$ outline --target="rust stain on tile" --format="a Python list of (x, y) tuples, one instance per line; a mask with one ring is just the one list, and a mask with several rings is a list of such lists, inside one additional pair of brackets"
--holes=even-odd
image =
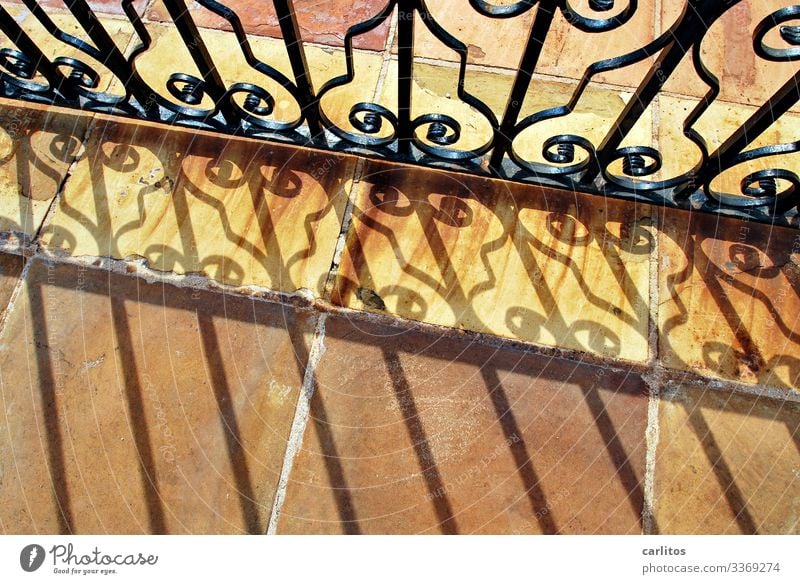
[(406, 318), (639, 361), (647, 358), (649, 254), (653, 236), (649, 226), (650, 208), (569, 193), (377, 162), (369, 163), (357, 188), (354, 215), (332, 300), (336, 303), (354, 308), (375, 309), (358, 296), (358, 288), (372, 290), (380, 297), (389, 313)]
[(668, 367), (693, 370), (721, 378), (773, 386), (797, 388), (800, 380), (800, 361), (795, 356), (800, 346), (800, 325), (797, 315), (800, 304), (800, 274), (792, 257), (800, 247), (800, 237), (795, 230), (718, 217), (667, 210), (660, 236), (661, 262), (659, 280), (659, 350), (662, 361)]

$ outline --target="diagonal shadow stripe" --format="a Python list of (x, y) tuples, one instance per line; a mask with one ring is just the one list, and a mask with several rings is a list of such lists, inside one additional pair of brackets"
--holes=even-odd
[(33, 335), (39, 379), (39, 387), (42, 403), (48, 450), (48, 470), (50, 475), (54, 502), (58, 511), (57, 518), (60, 534), (69, 534), (73, 532), (74, 521), (70, 505), (69, 487), (67, 482), (64, 457), (64, 447), (59, 418), (56, 381), (51, 359), (52, 355), (48, 339), (47, 311), (42, 292), (42, 285), (37, 282), (28, 282), (28, 290), (31, 313)]
[(141, 482), (145, 492), (145, 497), (148, 513), (150, 534), (163, 534), (167, 532), (161, 498), (159, 493), (156, 469), (150, 434), (146, 421), (139, 373), (134, 357), (132, 336), (123, 298), (110, 295), (111, 313), (122, 362), (126, 398), (128, 402), (130, 420), (129, 424), (140, 463)]
[(439, 522), (442, 533), (447, 534), (458, 534), (458, 529), (452, 507), (446, 494), (446, 490), (437, 467), (408, 381), (399, 358), (397, 351), (388, 349), (384, 345), (383, 353), (389, 375), (392, 381), (397, 401), (410, 438)]
[(507, 442), (528, 497), (532, 512), (537, 519), (540, 527), (544, 533), (556, 535), (559, 531), (550, 513), (541, 513), (541, 510), (548, 507), (546, 497), (540, 485), (540, 481), (532, 462), (521, 430), (517, 422), (509, 401), (495, 368), (487, 365), (481, 368), (481, 372), (498, 421), (502, 428)]
[(211, 316), (197, 310), (198, 325), (204, 353), (210, 375), (220, 420), (237, 489), (242, 515), (247, 531), (252, 534), (263, 533), (263, 528), (258, 525), (258, 505), (255, 499), (250, 473), (248, 468), (230, 388), (227, 378), (216, 331)]

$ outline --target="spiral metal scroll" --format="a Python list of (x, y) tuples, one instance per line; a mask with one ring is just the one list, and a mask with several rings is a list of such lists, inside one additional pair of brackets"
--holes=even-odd
[[(420, 164), (442, 165), (524, 182), (540, 183), (715, 212), (732, 213), (760, 220), (800, 224), (797, 207), (800, 188), (796, 171), (784, 162), (798, 151), (798, 142), (752, 147), (751, 142), (800, 99), (800, 72), (796, 72), (722, 144), (713, 148), (698, 129), (698, 121), (720, 97), (720, 81), (703, 61), (703, 42), (714, 23), (743, 0), (689, 0), (672, 26), (654, 39), (622, 55), (597, 61), (586, 68), (566, 103), (540, 111), (522, 111), (529, 91), (535, 91), (542, 54), (557, 27), (573, 27), (589, 46), (597, 34), (631, 34), (626, 26), (643, 10), (638, 0), (521, 0), (500, 3), (495, 0), (460, 0), (481, 19), (532, 23), (505, 109), (497, 112), (468, 90), (468, 46), (458, 31), (449, 30), (429, 9), (435, 0), (388, 0), (372, 17), (345, 30), (343, 54), (345, 73), (322, 81), (318, 89), (312, 84), (300, 28), (291, 0), (273, 0), (291, 71), (256, 58), (240, 16), (226, 4), (213, 0), (197, 0), (198, 6), (226, 20), (252, 73), (245, 79), (222, 79), (214, 48), (206, 44), (184, 0), (163, 0), (172, 22), (194, 63), (193, 70), (169, 71), (162, 87), (151, 87), (136, 68), (143, 55), (154, 48), (152, 38), (131, 0), (120, 3), (135, 32), (135, 47), (124, 55), (85, 0), (67, 0), (66, 5), (84, 31), (81, 39), (60, 29), (39, 1), (21, 0), (46, 33), (64, 46), (64, 53), (50, 59), (28, 32), (0, 5), (0, 28), (12, 43), (0, 47), (0, 92), (6, 97), (91, 110), (228, 133), (300, 143)], [(666, 154), (650, 144), (631, 144), (630, 132), (680, 64), (688, 59), (707, 90), (683, 122), (682, 134), (700, 153), (695, 167), (676, 176), (667, 176)], [(484, 121), (492, 136), (487, 140), (474, 140), (468, 121), (440, 111), (418, 111), (414, 106), (415, 29), (423, 26), (439, 43), (458, 54), (456, 99)], [(353, 40), (387, 23), (396, 31), (397, 106), (382, 104), (373, 93), (358, 96), (343, 119), (335, 118), (324, 105), (333, 92), (355, 83)], [(598, 75), (647, 61), (650, 69), (605, 136), (593, 142), (575, 130), (548, 135), (541, 131), (544, 123), (571, 115)], [(800, 62), (800, 4), (779, 7), (755, 26), (752, 35), (752, 53), (766, 63), (794, 64)], [(521, 151), (522, 136), (544, 134), (533, 159)], [(284, 94), (300, 113), (283, 120)], [(719, 191), (731, 175), (739, 177), (736, 192)], [(113, 77), (117, 94), (106, 88)]]

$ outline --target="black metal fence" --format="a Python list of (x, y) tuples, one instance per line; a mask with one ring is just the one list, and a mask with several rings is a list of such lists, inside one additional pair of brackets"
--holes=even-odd
[[(522, 116), (524, 98), (533, 88), (542, 50), (558, 12), (592, 44), (592, 36), (624, 26), (638, 11), (638, 0), (528, 0), (496, 5), (480, 0), (463, 0), (463, 9), (474, 10), (487, 19), (516, 18), (531, 10), (536, 12), (505, 109), (500, 116), (467, 89), (468, 47), (435, 19), (424, 0), (388, 0), (384, 8), (367, 21), (348, 28), (344, 40), (347, 74), (328, 79), (320, 88), (313, 87), (292, 0), (272, 0), (293, 74), (289, 76), (255, 57), (238, 14), (214, 0), (196, 0), (203, 7), (228, 21), (251, 68), (288, 91), (301, 112), (293, 121), (275, 117), (275, 96), (261, 85), (243, 82), (225, 83), (216, 68), (214, 50), (204, 42), (184, 0), (163, 1), (200, 75), (174, 71), (163, 87), (151, 87), (137, 70), (137, 58), (151, 47), (152, 39), (130, 0), (120, 2), (138, 38), (138, 46), (125, 55), (85, 0), (64, 0), (92, 44), (61, 31), (38, 1), (22, 1), (51, 36), (100, 62), (124, 83), (125, 95), (112, 95), (99, 89), (100, 74), (75, 56), (50, 59), (4, 7), (0, 7), (0, 28), (14, 45), (0, 48), (0, 87), (3, 96), (261, 138), (273, 139), (413, 163), (447, 167), (521, 181), (783, 223), (796, 224), (800, 180), (792, 168), (771, 166), (770, 157), (779, 162), (800, 149), (800, 141), (750, 147), (756, 138), (796, 104), (800, 95), (800, 70), (796, 72), (719, 146), (713, 149), (693, 125), (720, 94), (720, 80), (704, 65), (700, 47), (708, 28), (741, 0), (686, 0), (682, 15), (670, 28), (650, 42), (627, 54), (593, 63), (584, 72), (567, 104)], [(708, 89), (682, 124), (682, 134), (700, 150), (700, 161), (689, 171), (673, 177), (659, 177), (664, 155), (653, 145), (623, 146), (627, 136), (686, 57)], [(605, 137), (596, 144), (576, 132), (556, 134), (543, 141), (542, 156), (533, 161), (515, 150), (515, 140), (531, 126), (569, 115), (596, 76), (643, 61), (650, 67)], [(484, 117), (493, 130), (487, 143), (470, 149), (461, 148), (464, 126), (450, 115), (436, 111), (412, 116), (415, 27), (423, 26), (459, 56), (457, 98)], [(397, 47), (397, 107), (394, 112), (366, 97), (350, 109), (348, 126), (337, 125), (320, 105), (325, 94), (354, 82), (353, 39), (395, 18)], [(752, 36), (752, 51), (765, 62), (798, 62), (800, 55), (800, 5), (779, 7), (757, 25)], [(739, 192), (720, 191), (711, 184), (724, 172), (757, 160), (763, 164), (741, 178)]]

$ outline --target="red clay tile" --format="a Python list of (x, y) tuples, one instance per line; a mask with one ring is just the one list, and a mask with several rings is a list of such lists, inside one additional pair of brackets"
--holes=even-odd
[[(118, 0), (87, 0), (88, 5), (99, 15), (119, 15), (121, 16), (125, 14), (120, 1)], [(65, 0), (39, 0), (39, 4), (47, 8), (67, 11)], [(139, 15), (143, 16), (144, 12), (149, 0), (134, 0), (133, 5)], [(9, 2), (22, 4), (22, 0), (9, 0)]]
[[(340, 47), (344, 45), (344, 38), (348, 28), (365, 21), (380, 13), (386, 4), (385, 0), (336, 0), (323, 2), (304, 0), (297, 0), (293, 2), (302, 41), (311, 42)], [(246, 32), (253, 35), (283, 38), (273, 4), (256, 0), (230, 0), (224, 3), (238, 15)], [(189, 2), (188, 7), (197, 26), (207, 28), (231, 31), (232, 27), (227, 20), (204, 8), (195, 2)], [(384, 49), (389, 28), (389, 19), (374, 30), (354, 38), (354, 46), (361, 49), (380, 50)], [(161, 1), (156, 0), (149, 12), (149, 18), (155, 21), (170, 21), (171, 17)]]
[(278, 306), (166, 285), (145, 284), (142, 280), (74, 266), (48, 265), (37, 259), (0, 338), (0, 388), (4, 414), (0, 419), (0, 524), (6, 533), (264, 533), (270, 512), (305, 363), (305, 337), (312, 322)]
[[(759, 1), (734, 3), (709, 29), (703, 36), (700, 54), (702, 64), (719, 80), (720, 94), (718, 99), (734, 103), (760, 106), (768, 100), (778, 88), (792, 78), (797, 71), (796, 62), (788, 61), (783, 62), (767, 60), (757, 55), (753, 48), (755, 28), (775, 11), (790, 3)], [(710, 89), (697, 73), (691, 59), (686, 57), (664, 88), (668, 91), (701, 98)], [(686, 2), (661, 2), (661, 26), (664, 31), (674, 22), (686, 6)], [(779, 36), (778, 27), (772, 27), (765, 38), (765, 44), (779, 49), (792, 47)], [(799, 111), (797, 104), (794, 111)]]
[(316, 373), (316, 386), (302, 448), (295, 461), (279, 523), (278, 533), (639, 533), (642, 508), (647, 402), (641, 381), (634, 375), (566, 361), (531, 355), (506, 348), (496, 349), (463, 341), (330, 317), (326, 324), (325, 351)]
[(658, 449), (655, 476), (655, 513), (660, 533), (667, 534), (775, 534), (800, 533), (800, 403), (723, 392), (681, 388), (669, 393), (660, 405)]

